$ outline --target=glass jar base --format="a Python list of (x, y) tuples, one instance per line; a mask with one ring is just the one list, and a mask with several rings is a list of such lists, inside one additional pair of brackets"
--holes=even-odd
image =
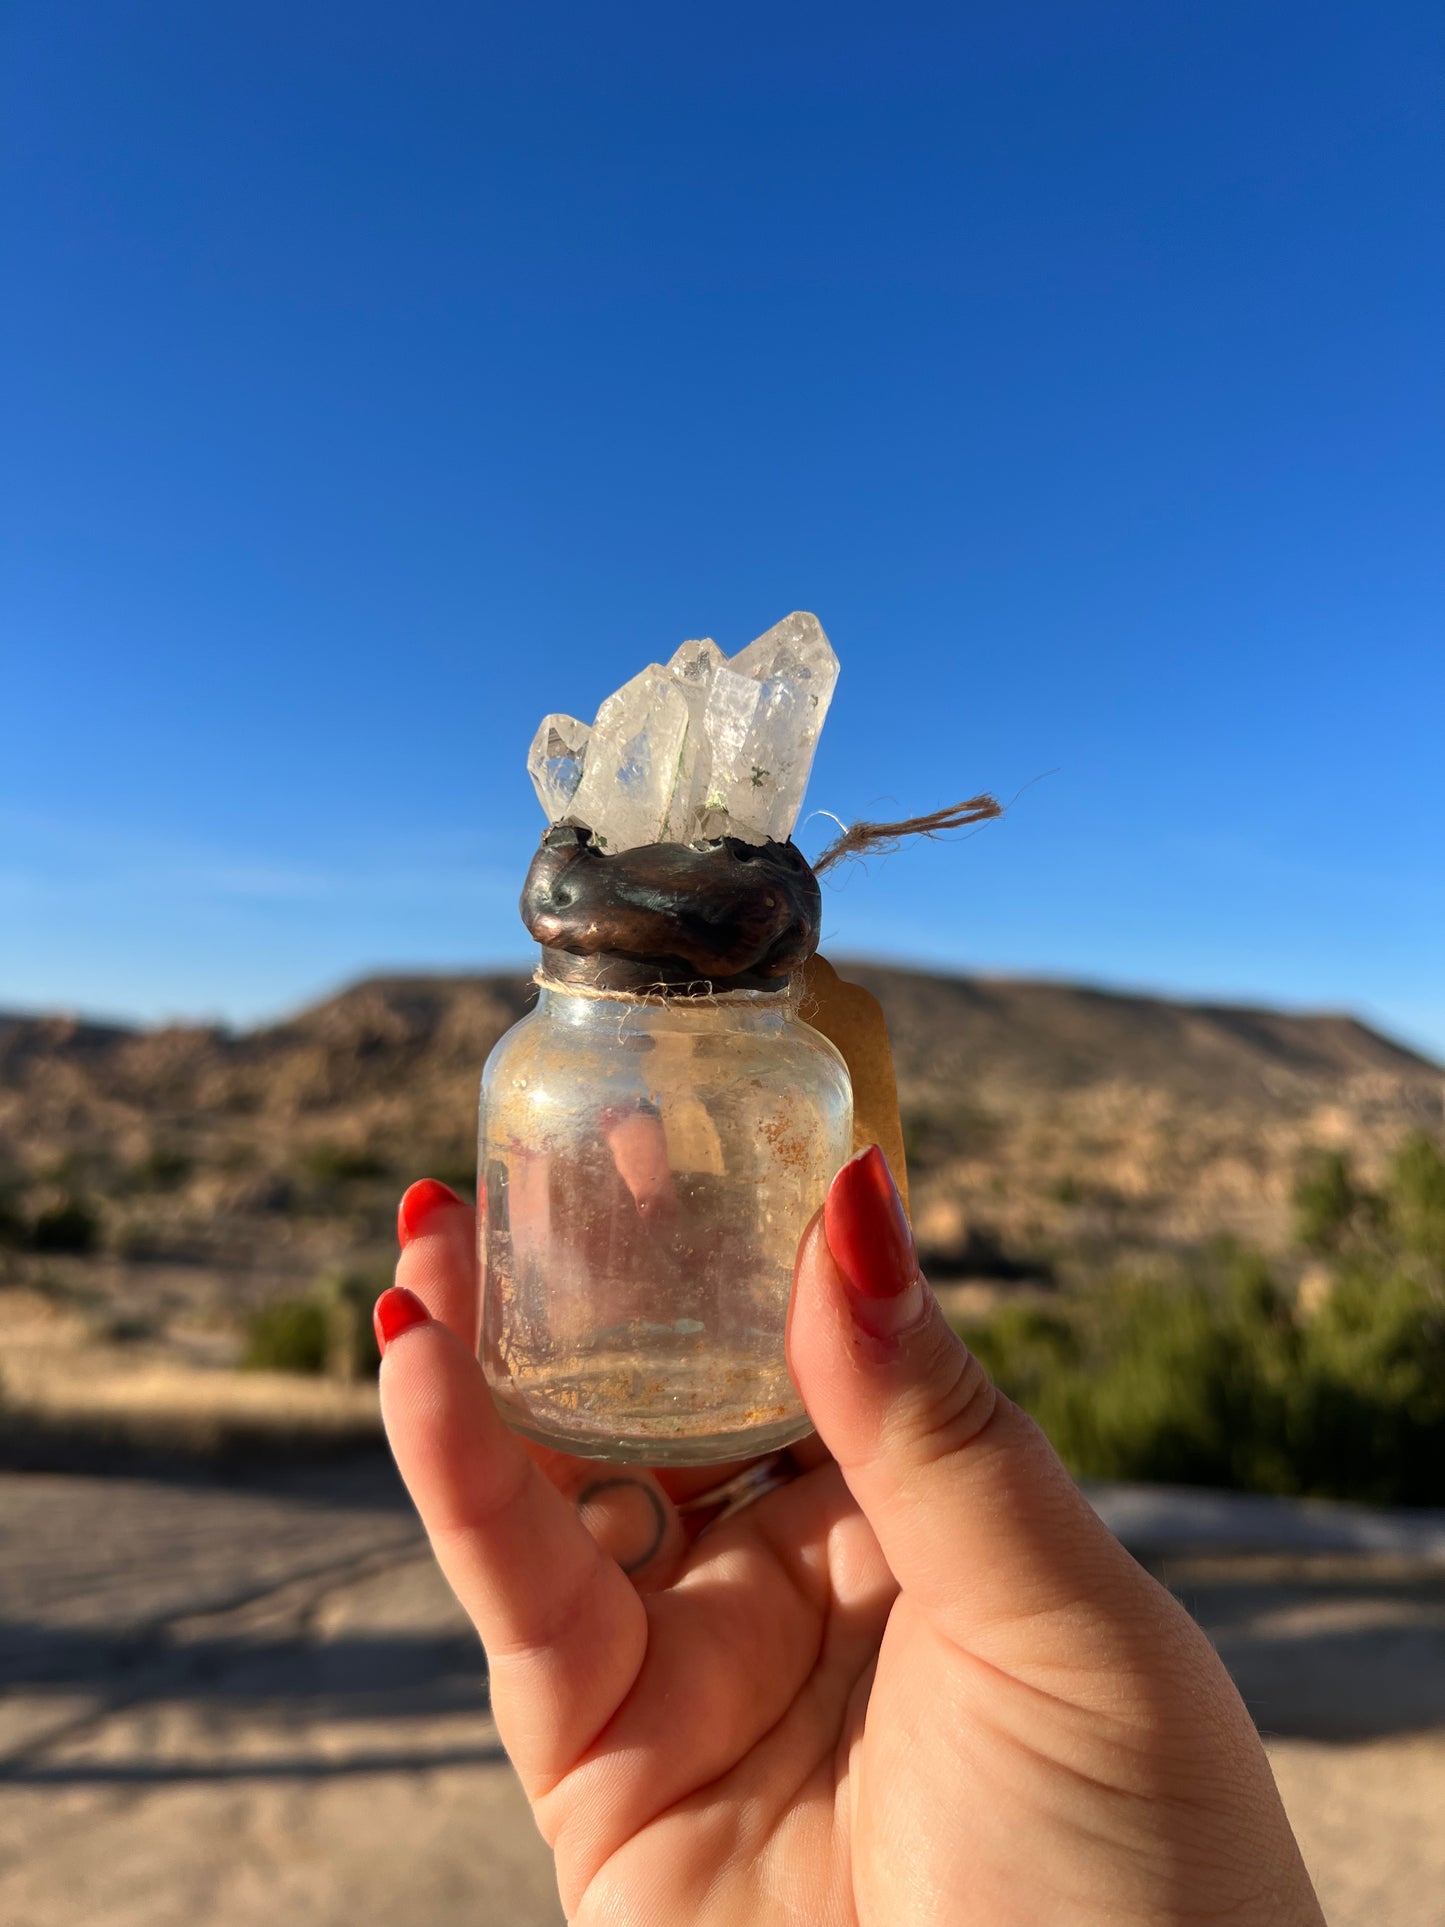
[(688, 1353), (658, 1356), (656, 1332), (650, 1349), (614, 1348), (552, 1360), (544, 1370), (487, 1373), (499, 1409), (511, 1427), (537, 1442), (570, 1455), (603, 1461), (664, 1466), (715, 1464), (762, 1455), (803, 1437), (811, 1428), (778, 1346), (770, 1356), (757, 1350), (718, 1357), (701, 1352), (692, 1339)]
[(503, 1396), (497, 1395), (498, 1408), (511, 1429), (545, 1447), (575, 1457), (611, 1463), (668, 1467), (719, 1464), (754, 1458), (776, 1451), (809, 1435), (814, 1430), (805, 1413), (795, 1412), (768, 1422), (703, 1434), (694, 1432), (667, 1434), (659, 1428), (643, 1436), (603, 1435), (595, 1429), (572, 1429), (544, 1420)]

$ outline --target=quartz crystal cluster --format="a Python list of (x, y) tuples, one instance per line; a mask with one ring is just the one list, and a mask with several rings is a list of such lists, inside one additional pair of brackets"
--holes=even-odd
[(549, 822), (586, 827), (609, 854), (650, 843), (687, 843), (731, 836), (753, 844), (788, 838), (795, 824), (838, 672), (838, 661), (816, 617), (799, 611), (787, 617), (730, 659), (710, 640), (684, 642), (665, 666), (651, 664), (602, 703), (592, 726), (558, 713), (544, 717), (531, 747), (527, 768)]

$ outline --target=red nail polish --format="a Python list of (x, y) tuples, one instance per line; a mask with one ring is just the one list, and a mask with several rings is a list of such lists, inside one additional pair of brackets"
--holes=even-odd
[(922, 1308), (922, 1288), (915, 1245), (903, 1206), (882, 1151), (875, 1144), (843, 1166), (831, 1185), (824, 1208), (824, 1227), (827, 1244), (847, 1287), (857, 1321), (876, 1336), (889, 1338), (916, 1320)]
[(428, 1221), (436, 1211), (444, 1206), (457, 1205), (462, 1202), (457, 1193), (440, 1181), (428, 1178), (412, 1184), (403, 1195), (398, 1208), (397, 1231), (399, 1245), (404, 1249), (411, 1240), (430, 1229)]
[(398, 1335), (415, 1325), (428, 1322), (429, 1313), (418, 1297), (404, 1287), (394, 1286), (389, 1288), (379, 1297), (374, 1308), (373, 1323), (379, 1351), (384, 1355), (388, 1346)]

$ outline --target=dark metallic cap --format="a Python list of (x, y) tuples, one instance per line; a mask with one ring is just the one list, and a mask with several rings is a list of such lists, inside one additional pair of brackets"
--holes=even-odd
[(700, 845), (651, 844), (608, 855), (597, 848), (587, 829), (565, 827), (548, 830), (529, 870), (520, 905), (523, 923), (544, 949), (546, 974), (554, 981), (596, 989), (701, 994), (743, 989), (777, 991), (786, 987), (792, 971), (817, 949), (822, 901), (814, 872), (791, 841), (753, 845), (732, 837)]

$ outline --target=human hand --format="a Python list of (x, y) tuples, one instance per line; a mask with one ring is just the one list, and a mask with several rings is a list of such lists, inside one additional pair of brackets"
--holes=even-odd
[(398, 1287), (378, 1303), (382, 1406), (390, 1442), (443, 1570), (486, 1645), (496, 1723), (552, 1850), (567, 1918), (585, 1927), (1092, 1927), (1211, 1921), (1238, 1927), (1316, 1927), (1323, 1921), (1251, 1722), (1216, 1654), (1180, 1606), (1126, 1554), (1088, 1507), (1037, 1427), (996, 1391), (949, 1327), (924, 1281), (887, 1167), (876, 1149), (846, 1165), (801, 1243), (790, 1318), (789, 1363), (819, 1435), (792, 1449), (799, 1476), (703, 1535), (677, 1505), (726, 1476), (726, 1468), (652, 1472), (560, 1457), (519, 1440), (495, 1412), (475, 1355), (479, 1315), (473, 1213), (438, 1185), (415, 1186), (403, 1202)]

